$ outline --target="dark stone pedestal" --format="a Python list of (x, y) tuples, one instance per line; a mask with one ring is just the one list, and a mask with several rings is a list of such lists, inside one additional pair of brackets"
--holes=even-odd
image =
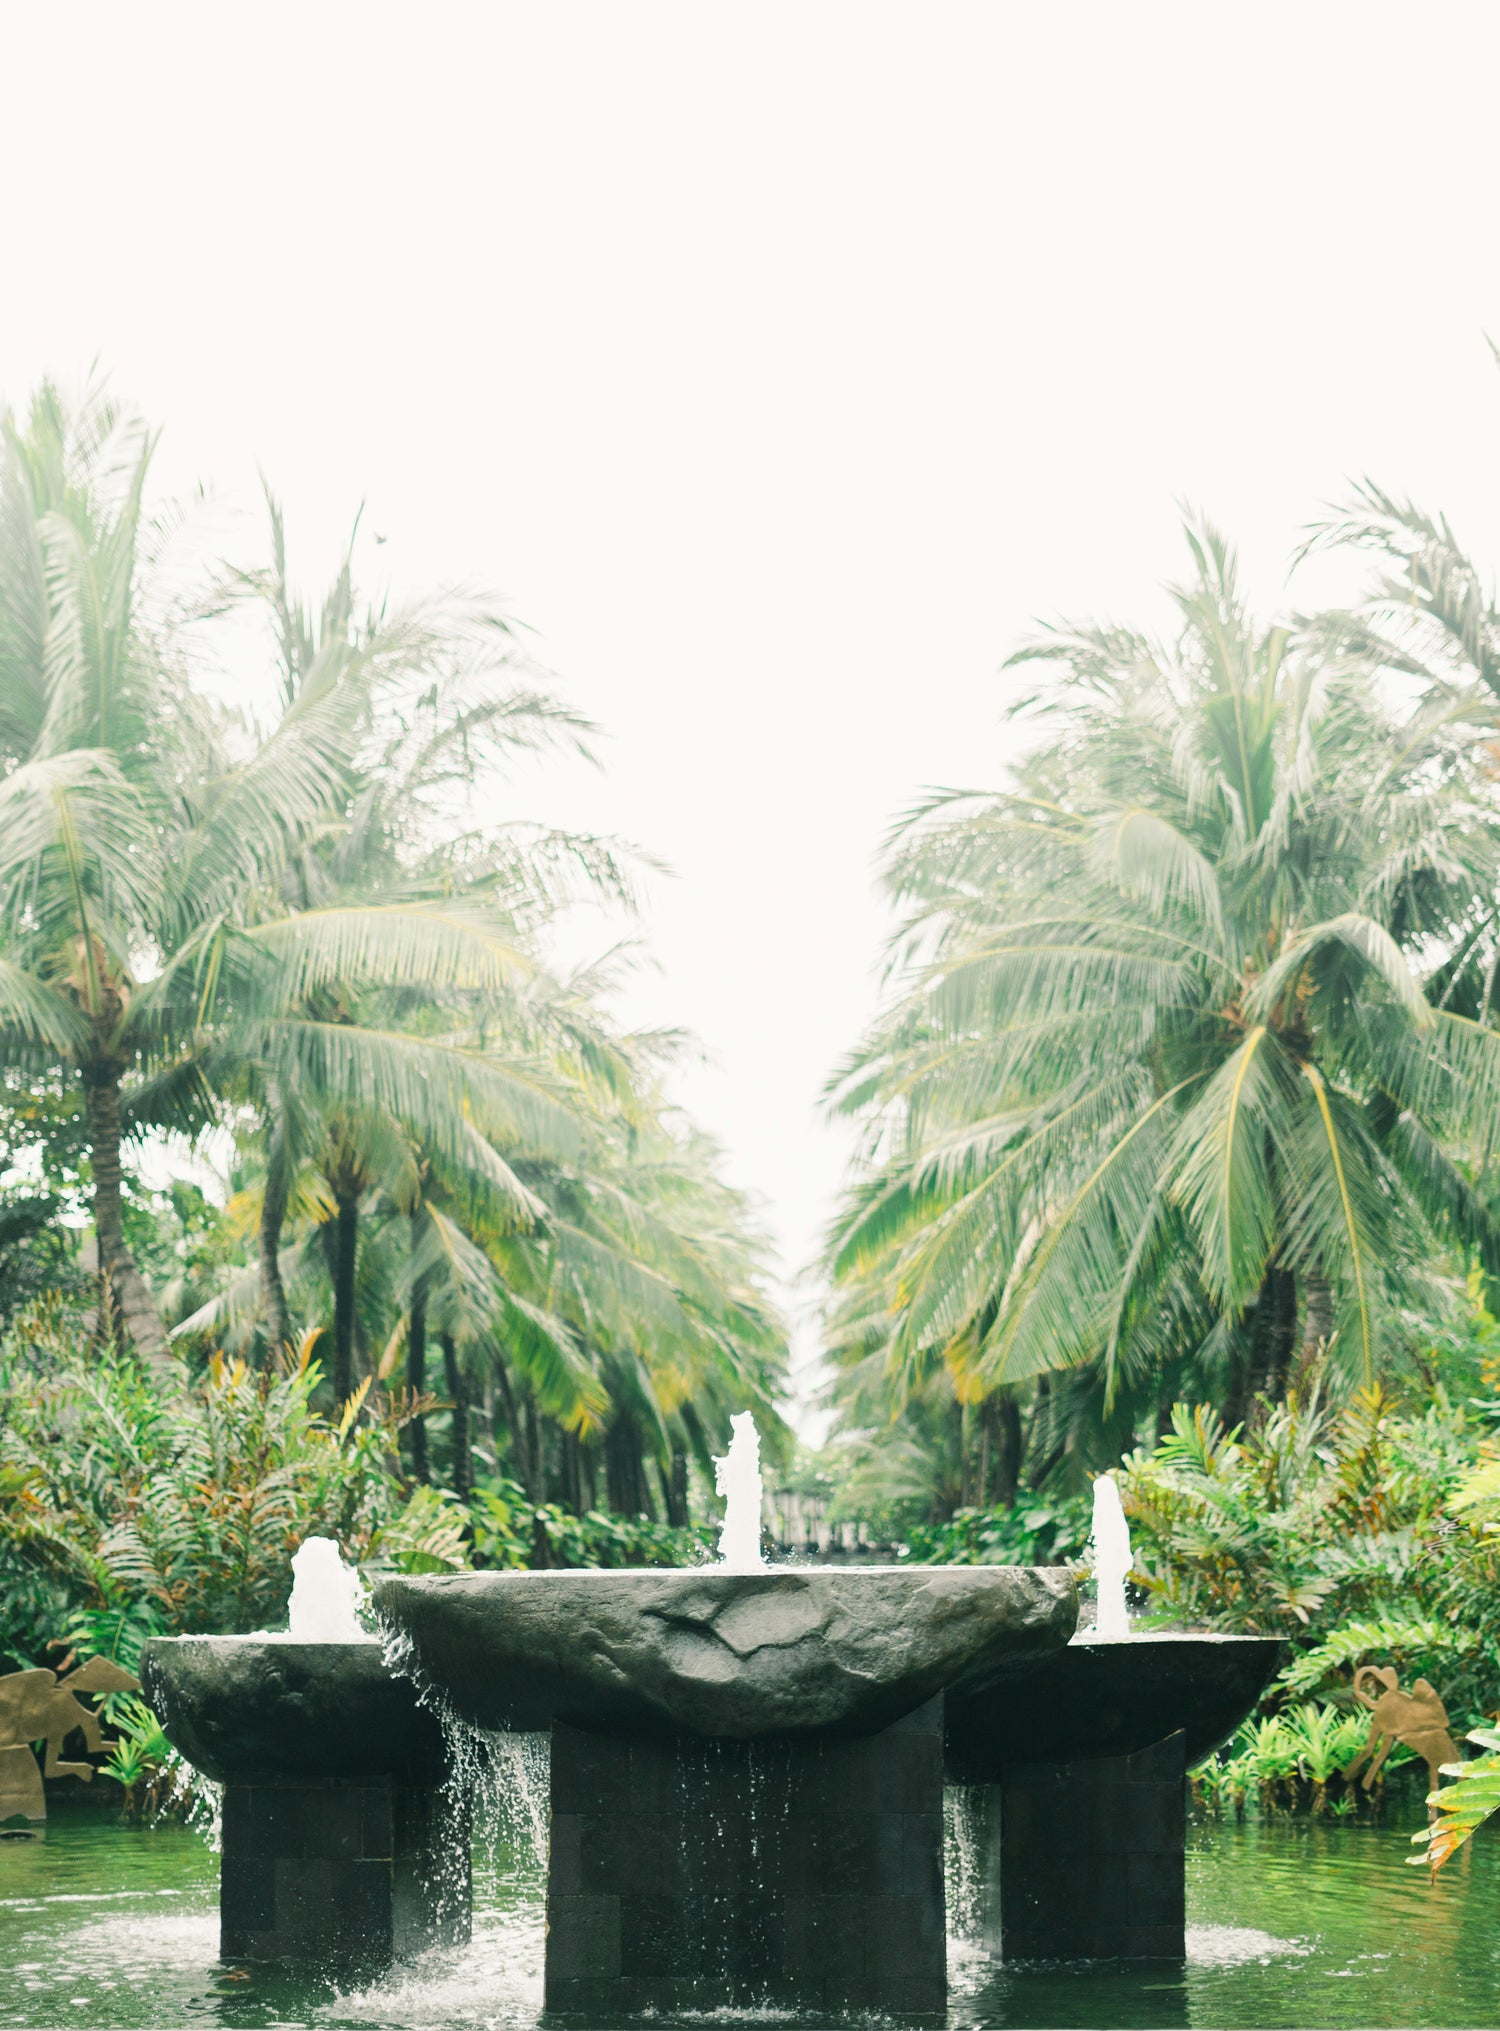
[(983, 1786), (981, 1837), (993, 1858), (998, 1815), (998, 1884), (992, 1862), (987, 1874), (986, 1940), (1007, 1959), (1182, 1958), (1185, 1948), (1185, 1795), (1184, 1736), (1179, 1733), (1134, 1755), (1085, 1761), (1005, 1765), (999, 1786)]
[(939, 2015), (946, 2008), (940, 1698), (878, 1734), (860, 1739), (630, 1739), (602, 1736), (556, 1723), (552, 1732), (546, 2003), (547, 2011), (574, 2016), (754, 2006), (876, 2010), (906, 2019)]
[(283, 1961), (347, 1972), (378, 1972), (396, 1959), (435, 1944), (463, 1944), (470, 1936), (471, 1889), (469, 1809), (440, 1787), (377, 1779), (322, 1784), (297, 1782), (228, 1784), (223, 1799), (221, 1877), (221, 1952), (226, 1959)]

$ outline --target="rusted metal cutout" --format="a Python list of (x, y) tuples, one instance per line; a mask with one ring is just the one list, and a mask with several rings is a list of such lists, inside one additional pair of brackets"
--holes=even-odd
[(1409, 1692), (1402, 1690), (1395, 1667), (1366, 1665), (1355, 1670), (1353, 1684), (1356, 1698), (1371, 1712), (1371, 1731), (1364, 1747), (1345, 1768), (1344, 1776), (1351, 1780), (1361, 1765), (1369, 1761), (1361, 1785), (1369, 1792), (1386, 1758), (1398, 1743), (1410, 1749), (1427, 1762), (1430, 1792), (1440, 1788), (1440, 1766), (1463, 1760), (1449, 1732), (1447, 1711), (1435, 1688), (1424, 1678), (1418, 1679)]
[[(0, 1823), (15, 1816), (41, 1822), (47, 1817), (43, 1777), (74, 1775), (86, 1781), (95, 1775), (92, 1763), (63, 1760), (62, 1752), (69, 1733), (81, 1731), (91, 1757), (107, 1752), (96, 1711), (78, 1700), (77, 1694), (139, 1690), (139, 1680), (107, 1659), (96, 1657), (62, 1677), (48, 1668), (27, 1669), (0, 1677)], [(39, 1770), (31, 1745), (39, 1740), (45, 1740), (45, 1765)]]

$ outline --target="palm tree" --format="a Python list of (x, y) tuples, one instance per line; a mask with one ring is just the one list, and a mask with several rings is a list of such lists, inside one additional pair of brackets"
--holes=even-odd
[(172, 1033), (201, 1019), (205, 981), (193, 974), (206, 926), (230, 921), (246, 890), (272, 879), (287, 846), (327, 814), (327, 783), (338, 776), (350, 729), (351, 696), (337, 692), (319, 698), (246, 761), (231, 761), (218, 724), (186, 681), (152, 579), (152, 548), (141, 505), (154, 441), (140, 424), (94, 394), (72, 415), (51, 385), (42, 386), (23, 434), (9, 415), (0, 420), (0, 771), (0, 1060), (25, 1073), (63, 1064), (81, 1084), (92, 1167), (96, 1232), (102, 1273), (126, 1334), (146, 1356), (161, 1356), (164, 1330), (123, 1237), (120, 1143), (134, 1123), (123, 1081), (169, 1052)]
[(1457, 956), (1495, 947), (1498, 811), (1463, 730), (1439, 700), (1405, 716), (1385, 702), (1356, 627), (1259, 627), (1239, 600), (1233, 553), (1208, 525), (1188, 528), (1194, 575), (1173, 594), (1181, 627), (1170, 646), (1119, 626), (1051, 630), (1012, 660), (1064, 673), (1040, 701), (1044, 738), (1003, 792), (937, 795), (899, 830), (887, 882), (905, 918), (895, 948), (904, 972), (898, 997), (830, 1089), (834, 1106), (867, 1124), (862, 1164), (829, 1249), (840, 1293), (833, 1333), (853, 1364), (877, 1350), (898, 1400), (944, 1366), (961, 1402), (1039, 1393), (1058, 1445), (1079, 1443), (1063, 1371), (1089, 1378), (1095, 1448), (1102, 1413), (1124, 1421), (1187, 1385), (1242, 1411), (1252, 1390), (1281, 1394), (1299, 1359), (1326, 1347), (1346, 1376), (1368, 1380), (1393, 1351), (1411, 1307), (1432, 1304), (1428, 1266), (1445, 1243), (1476, 1248), (1500, 1272), (1500, 1234), (1483, 1187), (1500, 1045), (1444, 1001)]
[[(123, 1237), (121, 1141), (152, 1126), (200, 1130), (220, 1118), (222, 1097), (281, 1096), (271, 1143), (283, 1142), (290, 1094), (316, 1094), (343, 1114), (345, 1152), (356, 1151), (379, 1116), (411, 1122), (450, 1159), (479, 1165), (496, 1190), (528, 1198), (493, 1146), (499, 1139), (555, 1157), (576, 1147), (577, 1127), (545, 1073), (356, 1021), (351, 1003), (374, 992), (507, 997), (530, 964), (515, 943), (513, 914), (480, 894), (455, 903), (408, 893), (298, 907), (309, 856), (346, 822), (361, 750), (387, 701), (411, 694), (453, 648), (454, 627), (420, 608), (351, 628), (346, 571), (320, 639), (301, 663), (277, 724), (243, 758), (179, 669), (175, 636), (152, 598), (141, 505), (152, 445), (142, 427), (94, 397), (74, 416), (44, 387), (24, 435), (6, 418), (0, 452), (0, 763), (0, 1060), (28, 1074), (62, 1064), (80, 1081), (86, 1112), (101, 1266), (126, 1335), (150, 1359), (164, 1354), (165, 1330)], [(358, 1201), (343, 1199), (344, 1257), (352, 1258)], [(272, 1169), (272, 1206), (288, 1184), (284, 1149)], [(276, 1266), (275, 1236), (262, 1233), (261, 1267)], [(346, 1301), (336, 1337), (347, 1354), (350, 1319)], [(484, 711), (475, 709), (468, 734), (482, 740)], [(472, 645), (465, 671), (475, 676), (484, 658)]]
[[(414, 1170), (444, 1145), (448, 1174), (466, 1158), (481, 1187), (500, 1188), (511, 1210), (538, 1211), (470, 1120), (456, 1149), (428, 1103), (449, 1093), (455, 1071), (472, 1086), (532, 1083), (531, 1133), (509, 1123), (509, 1153), (567, 1155), (578, 1143), (565, 1118), (571, 1084), (551, 1076), (535, 933), (580, 883), (596, 896), (630, 901), (626, 861), (608, 840), (474, 820), (474, 798), (517, 753), (562, 743), (580, 749), (590, 727), (537, 685), (504, 617), (456, 598), (435, 599), (393, 618), (378, 610), (356, 616), (351, 545), (315, 619), (290, 587), (282, 510), (268, 494), (272, 560), (264, 571), (231, 573), (220, 583), (223, 597), (251, 601), (272, 621), (282, 711), (293, 715), (321, 685), (365, 671), (369, 713), (347, 763), (337, 820), (301, 847), (284, 880), (285, 914), (299, 923), (348, 919), (362, 927), (347, 979), (317, 979), (300, 1015), (347, 1028), (340, 1047), (350, 1074), (373, 1052), (399, 1051), (418, 1075), (399, 1107), (373, 1099), (378, 1073), (329, 1090), (268, 1059), (258, 1086), (267, 1165), (258, 1244), (262, 1294), (273, 1345), (288, 1338), (290, 1318), (279, 1264), (291, 1172), (303, 1160), (320, 1174), (330, 1215), (325, 1228), (334, 1301), (335, 1393), (352, 1388), (356, 1265), (361, 1208), (377, 1190), (415, 1214)], [(417, 927), (441, 925), (483, 935), (509, 965), (467, 974), (434, 946), (418, 941), (432, 968), (410, 970), (402, 945)], [(414, 1370), (423, 1358), (422, 1284), (415, 1285), (411, 1341)], [(373, 936), (384, 922), (396, 943)]]

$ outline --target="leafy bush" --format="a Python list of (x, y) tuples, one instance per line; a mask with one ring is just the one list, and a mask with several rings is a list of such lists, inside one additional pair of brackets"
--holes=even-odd
[(1438, 1685), (1456, 1723), (1484, 1719), (1500, 1695), (1500, 1531), (1490, 1528), (1484, 1477), (1496, 1452), (1488, 1406), (1455, 1407), (1440, 1388), (1426, 1409), (1408, 1414), (1381, 1391), (1366, 1392), (1340, 1412), (1327, 1407), (1315, 1390), (1268, 1411), (1259, 1425), (1232, 1433), (1206, 1408), (1176, 1407), (1169, 1436), (1126, 1460), (1119, 1478), (1136, 1557), (1135, 1575), (1158, 1622), (1229, 1631), (1281, 1634), (1297, 1647), (1277, 1695), (1333, 1694), (1346, 1704), (1353, 1665), (1377, 1657)]
[(1360, 1811), (1378, 1817), (1384, 1806), (1386, 1774), (1414, 1760), (1410, 1751), (1399, 1748), (1392, 1752), (1370, 1791), (1344, 1781), (1343, 1772), (1369, 1738), (1369, 1713), (1348, 1711), (1332, 1703), (1309, 1702), (1248, 1720), (1225, 1749), (1191, 1772), (1193, 1796), (1209, 1812), (1243, 1818), (1251, 1804), (1263, 1815), (1304, 1812), (1348, 1818)]
[(1091, 1530), (1091, 1503), (1088, 1497), (1072, 1497), (1054, 1501), (1022, 1503), (1014, 1509), (961, 1509), (944, 1523), (912, 1525), (906, 1532), (907, 1555), (916, 1563), (975, 1564), (1062, 1565), (1075, 1562), (1083, 1556)]
[(592, 1510), (578, 1515), (555, 1504), (537, 1505), (529, 1501), (522, 1486), (510, 1480), (492, 1480), (475, 1492), (470, 1505), (474, 1564), (485, 1568), (686, 1566), (703, 1562), (711, 1549), (715, 1533), (707, 1526), (676, 1528), (638, 1517), (619, 1517)]
[(373, 1416), (358, 1391), (335, 1426), (312, 1407), (320, 1372), (305, 1346), (299, 1361), (257, 1373), (215, 1356), (200, 1382), (157, 1379), (109, 1348), (85, 1349), (45, 1311), (32, 1315), (0, 1346), (0, 1648), (20, 1663), (35, 1662), (58, 1641), (135, 1666), (144, 1640), (154, 1633), (246, 1631), (283, 1622), (290, 1588), (290, 1555), (309, 1533), (333, 1535), (351, 1559), (423, 1570), (463, 1561), (461, 1539), (424, 1491), (407, 1502), (398, 1475), (395, 1415)]
[(180, 1760), (162, 1729), (159, 1719), (142, 1698), (126, 1695), (111, 1702), (110, 1719), (116, 1733), (109, 1758), (100, 1768), (102, 1775), (117, 1781), (124, 1790), (124, 1817), (134, 1821), (154, 1819), (172, 1802)]

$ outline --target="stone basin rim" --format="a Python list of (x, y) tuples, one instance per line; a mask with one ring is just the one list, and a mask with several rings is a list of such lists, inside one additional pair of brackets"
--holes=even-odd
[(340, 1649), (357, 1650), (383, 1646), (383, 1636), (373, 1632), (359, 1638), (320, 1638), (295, 1635), (285, 1631), (274, 1632), (256, 1631), (252, 1632), (206, 1632), (154, 1637), (148, 1640), (157, 1645), (267, 1645), (324, 1650)]
[(957, 1565), (922, 1565), (910, 1563), (837, 1565), (819, 1562), (781, 1564), (753, 1570), (727, 1568), (715, 1562), (689, 1567), (580, 1567), (383, 1575), (374, 1585), (378, 1586), (414, 1580), (436, 1583), (473, 1582), (516, 1584), (596, 1580), (615, 1582), (679, 1579), (711, 1579), (762, 1582), (779, 1579), (806, 1579), (824, 1575), (846, 1578), (856, 1575), (875, 1577), (904, 1576), (917, 1579), (999, 1572), (1069, 1572), (1067, 1565), (1037, 1566), (992, 1563)]
[(1078, 1631), (1064, 1647), (1074, 1649), (1092, 1648), (1143, 1647), (1149, 1644), (1190, 1643), (1197, 1645), (1210, 1644), (1238, 1645), (1243, 1644), (1283, 1643), (1286, 1638), (1268, 1634), (1233, 1632), (1177, 1630), (1149, 1631), (1133, 1631), (1125, 1636), (1102, 1636), (1086, 1631)]
[(1059, 1649), (1076, 1624), (1077, 1596), (1066, 1568), (901, 1566), (800, 1566), (734, 1572), (723, 1567), (584, 1569), (392, 1576), (374, 1588), (374, 1609), (410, 1646), (398, 1667), (441, 1689), (454, 1711), (477, 1726), (524, 1733), (558, 1723), (608, 1734), (675, 1734), (746, 1740), (762, 1736), (879, 1733), (987, 1659), (1030, 1657)]

